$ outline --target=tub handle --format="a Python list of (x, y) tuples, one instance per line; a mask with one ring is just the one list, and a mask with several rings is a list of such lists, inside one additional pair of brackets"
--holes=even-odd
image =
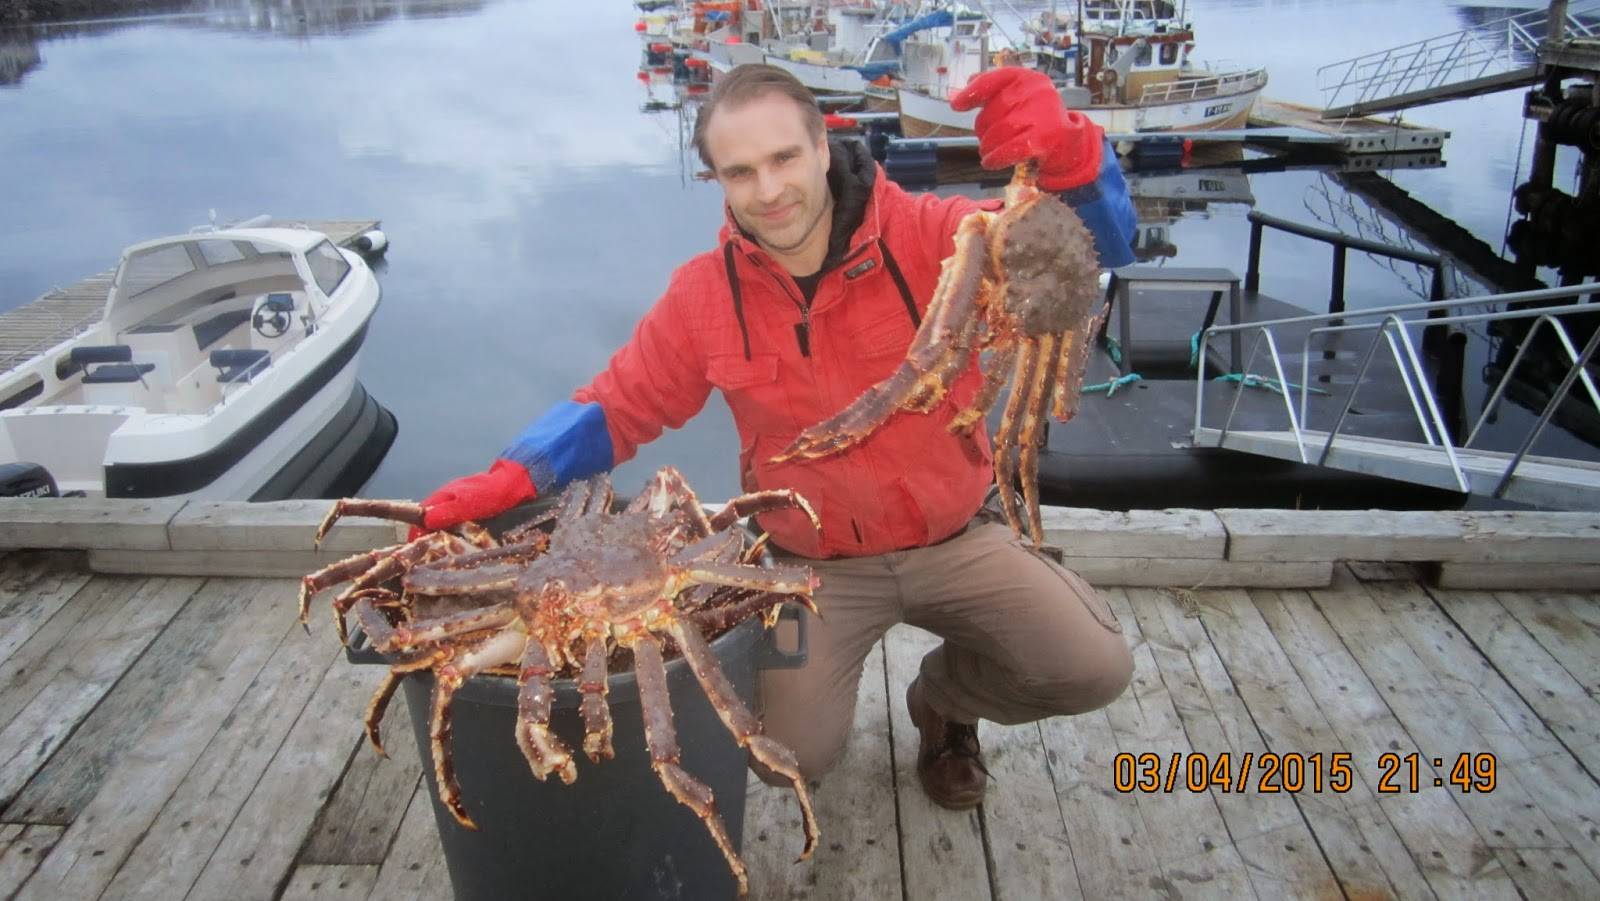
[(776, 627), (766, 631), (761, 640), (756, 663), (757, 669), (798, 669), (806, 664), (808, 657), (808, 618), (798, 604), (786, 603), (780, 610), (778, 620), (780, 624), (786, 620), (796, 622), (797, 641), (795, 651), (784, 651), (777, 647), (776, 638), (778, 631)]

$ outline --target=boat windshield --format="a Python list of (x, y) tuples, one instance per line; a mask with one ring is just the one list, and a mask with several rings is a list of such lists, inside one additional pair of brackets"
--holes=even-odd
[(201, 265), (210, 269), (251, 258), (287, 256), (283, 250), (249, 241), (208, 238), (160, 245), (130, 254), (121, 273), (120, 282), (122, 296), (130, 299), (192, 273)]

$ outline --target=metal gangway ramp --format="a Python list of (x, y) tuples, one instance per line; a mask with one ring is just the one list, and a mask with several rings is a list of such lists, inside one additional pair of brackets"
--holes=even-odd
[[(1242, 333), (1252, 341), (1231, 404), (1220, 422), (1208, 423), (1203, 378), (1197, 379), (1193, 443), (1197, 447), (1216, 447), (1363, 473), (1465, 493), (1490, 496), (1551, 509), (1600, 510), (1600, 463), (1570, 458), (1533, 455), (1529, 452), (1568, 397), (1579, 391), (1600, 411), (1600, 394), (1588, 369), (1600, 344), (1600, 304), (1588, 302), (1600, 285), (1592, 284), (1383, 307), (1208, 328), (1199, 339), (1202, 359), (1212, 341)], [(1505, 344), (1499, 357), (1505, 370), (1483, 402), (1483, 410), (1462, 441), (1452, 436), (1414, 336), (1426, 329), (1476, 324), (1519, 339), (1507, 363)], [(1535, 361), (1529, 350), (1554, 344), (1566, 369), (1513, 452), (1484, 448), (1485, 424), (1495, 420), (1519, 371)], [(1364, 385), (1371, 387), (1376, 378), (1400, 378), (1418, 426), (1417, 441), (1357, 436), (1348, 431)], [(1311, 365), (1327, 357), (1323, 350), (1336, 341), (1355, 348), (1358, 364), (1345, 396), (1326, 408), (1339, 410), (1332, 422), (1309, 422), (1311, 394), (1325, 394)], [(1269, 387), (1282, 395), (1282, 429), (1232, 429), (1242, 395), (1252, 385)], [(1286, 353), (1278, 338), (1287, 331), (1303, 335), (1301, 346)], [(1262, 375), (1252, 375), (1257, 359), (1271, 365)], [(1573, 342), (1573, 334), (1588, 332), (1581, 349)], [(1374, 367), (1381, 353), (1393, 366)]]
[[(1600, 13), (1600, 0), (1579, 0), (1569, 3), (1553, 3), (1552, 9), (1532, 10), (1457, 31), (1320, 67), (1317, 81), (1325, 96), (1324, 120), (1358, 117), (1532, 85), (1541, 79), (1540, 50), (1543, 43), (1568, 38), (1595, 39), (1598, 31), (1591, 23)], [(1553, 26), (1551, 16), (1554, 7), (1566, 7)]]

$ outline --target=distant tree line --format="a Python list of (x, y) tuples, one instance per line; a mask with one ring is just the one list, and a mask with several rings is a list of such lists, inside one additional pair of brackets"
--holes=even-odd
[(49, 22), (83, 18), (128, 15), (177, 9), (187, 6), (189, 0), (0, 0), (0, 25), (11, 25), (40, 22)]

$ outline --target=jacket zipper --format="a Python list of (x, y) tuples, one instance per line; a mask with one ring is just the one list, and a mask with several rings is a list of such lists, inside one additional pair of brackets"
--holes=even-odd
[(803, 357), (810, 358), (810, 305), (796, 295), (785, 278), (772, 271), (763, 259), (755, 258), (757, 265), (775, 281), (799, 311), (802, 320), (794, 326), (800, 352)]

